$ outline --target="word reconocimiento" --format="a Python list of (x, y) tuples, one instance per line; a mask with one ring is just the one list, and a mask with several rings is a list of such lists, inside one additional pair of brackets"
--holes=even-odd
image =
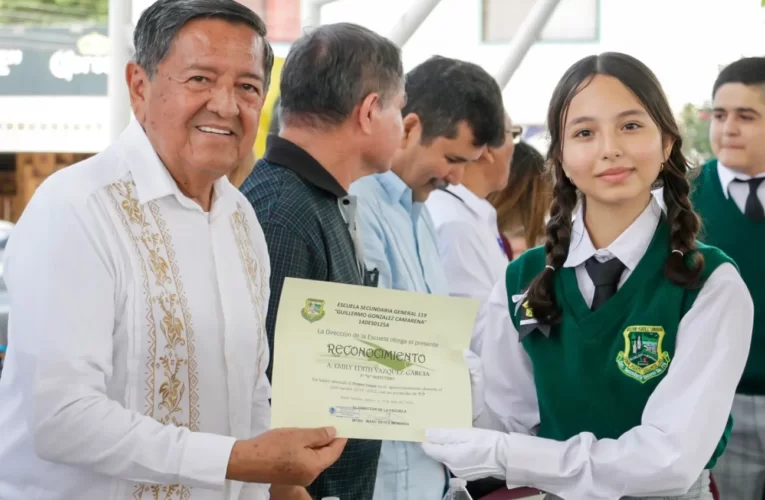
[(334, 344), (327, 344), (328, 353), (334, 356), (348, 356), (364, 358), (365, 359), (402, 361), (409, 363), (425, 364), (426, 360), (426, 355), (419, 353), (407, 353), (399, 351), (397, 352), (387, 350), (380, 348), (352, 346), (353, 345)]
[(417, 313), (412, 311), (365, 305), (360, 305), (348, 303), (337, 303), (336, 314), (359, 317), (359, 323), (372, 326), (389, 327), (391, 322), (400, 322), (424, 325), (427, 321), (427, 314), (423, 313)]

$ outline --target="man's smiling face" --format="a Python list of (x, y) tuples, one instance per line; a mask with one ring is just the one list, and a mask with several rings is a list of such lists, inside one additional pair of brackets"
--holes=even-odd
[[(138, 75), (143, 81), (141, 92), (133, 97), (133, 109), (159, 156), (168, 168), (185, 171), (190, 174), (205, 172), (212, 177), (218, 177), (229, 173), (248, 155), (254, 142), (266, 92), (264, 68), (264, 42), (258, 34), (245, 24), (234, 24), (220, 19), (202, 19), (190, 22), (179, 31), (168, 54), (158, 66), (155, 74), (150, 78), (146, 75)], [(143, 71), (136, 67), (134, 71)]]

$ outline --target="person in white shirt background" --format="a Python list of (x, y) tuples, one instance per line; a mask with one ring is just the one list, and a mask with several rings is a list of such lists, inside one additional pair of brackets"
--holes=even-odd
[[(461, 184), (447, 186), (433, 191), (426, 202), (437, 233), (438, 253), (447, 279), (449, 294), (458, 297), (474, 298), (483, 301), (487, 299), (493, 287), (504, 275), (508, 260), (498, 228), (495, 208), (486, 200), (487, 196), (503, 189), (507, 185), (514, 146), (511, 118), (505, 115), (505, 141), (500, 147), (487, 147), (480, 158), (465, 165)], [(479, 337), (475, 336), (471, 347), (476, 353), (480, 352)]]
[(295, 485), (307, 485), (339, 456), (346, 441), (334, 438), (334, 429), (285, 429), (270, 431), (270, 386), (265, 374), (269, 353), (264, 324), (269, 295), (269, 262), (263, 234), (250, 204), (225, 177), (251, 152), (274, 58), (262, 19), (233, 0), (158, 0), (143, 13), (135, 30), (135, 57), (125, 70), (135, 119), (115, 144), (92, 158), (52, 175), (36, 192), (17, 225), (6, 252), (5, 271), (11, 302), (8, 355), (0, 387), (0, 498), (7, 500), (120, 500), (125, 499), (264, 500), (269, 498), (269, 482), (275, 483), (273, 498), (288, 494)]
[[(568, 70), (555, 89), (548, 113), (551, 142), (548, 159), (556, 177), (546, 245), (529, 251), (509, 264), (507, 278), (496, 285), (475, 327), (483, 336), (484, 392), (474, 391), (474, 429), (429, 429), (423, 449), (462, 478), (498, 477), (545, 491), (550, 499), (583, 500), (649, 499), (712, 500), (708, 473), (725, 448), (732, 424), (730, 416), (734, 395), (749, 353), (754, 311), (751, 296), (733, 261), (719, 250), (695, 241), (701, 225), (689, 201), (688, 163), (682, 152), (682, 140), (665, 95), (653, 73), (639, 61), (625, 54), (606, 53), (581, 59)], [(665, 213), (651, 192), (655, 182), (663, 183)]]

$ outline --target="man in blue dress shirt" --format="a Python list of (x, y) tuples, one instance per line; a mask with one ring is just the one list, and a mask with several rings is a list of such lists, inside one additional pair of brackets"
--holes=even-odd
[[(436, 56), (407, 73), (406, 84), (407, 103), (402, 111), (404, 131), (399, 149), (394, 157), (392, 171), (363, 178), (352, 184), (350, 192), (358, 197), (360, 226), (366, 267), (379, 270), (379, 286), (392, 289), (449, 295), (447, 280), (438, 255), (435, 229), (424, 203), (433, 190), (451, 184), (460, 184), (466, 164), (481, 157), (487, 146), (499, 146), (505, 141), (504, 110), (501, 91), (495, 80), (479, 66), (462, 61)], [(441, 500), (449, 476), (443, 466), (426, 456), (417, 443), (383, 442), (375, 486), (374, 500)]]

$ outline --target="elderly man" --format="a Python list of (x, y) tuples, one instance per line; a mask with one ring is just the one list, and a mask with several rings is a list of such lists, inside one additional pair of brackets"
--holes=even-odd
[[(293, 44), (281, 73), (280, 134), (269, 138), (266, 153), (241, 188), (253, 205), (263, 227), (271, 258), (271, 298), (266, 322), (269, 340), (273, 341), (279, 298), (286, 276), (357, 285), (374, 284), (374, 270), (364, 268), (356, 227), (356, 199), (347, 193), (352, 182), (365, 175), (390, 170), (392, 157), (401, 138), (401, 109), (404, 104), (403, 71), (399, 48), (388, 40), (362, 27), (350, 24), (320, 26)], [(309, 490), (314, 498), (336, 496), (343, 500), (371, 500), (380, 448), (380, 441), (351, 440), (338, 462), (319, 477)]]
[(269, 482), (305, 485), (338, 457), (344, 445), (329, 429), (268, 431), (270, 386), (265, 374), (269, 353), (264, 325), (269, 293), (269, 266), (265, 241), (254, 211), (225, 177), (252, 148), (273, 59), (261, 18), (233, 0), (158, 0), (142, 14), (135, 31), (135, 58), (125, 70), (135, 120), (117, 142), (96, 157), (52, 175), (37, 191), (16, 227), (6, 255), (5, 272), (11, 299), (10, 343), (5, 372), (0, 383), (0, 498), (11, 500), (118, 500), (127, 499), (266, 500)]
[[(367, 267), (379, 270), (379, 286), (400, 290), (449, 295), (447, 279), (439, 259), (436, 235), (432, 220), (424, 203), (433, 190), (451, 184), (460, 184), (466, 164), (481, 158), (487, 146), (496, 147), (505, 142), (504, 113), (500, 88), (494, 79), (480, 67), (470, 63), (437, 56), (426, 61), (407, 74), (406, 83), (407, 102), (402, 112), (404, 132), (395, 155), (391, 172), (368, 177), (355, 182), (350, 191), (358, 197), (364, 256)], [(441, 500), (449, 476), (442, 466), (425, 455), (418, 444), (386, 441), (382, 446), (374, 500)]]

